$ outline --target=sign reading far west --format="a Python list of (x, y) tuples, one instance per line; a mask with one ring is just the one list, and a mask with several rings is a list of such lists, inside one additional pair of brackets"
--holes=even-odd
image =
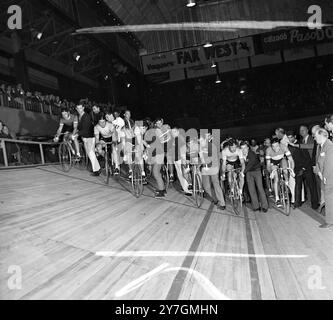
[(202, 47), (192, 47), (164, 53), (141, 56), (144, 73), (147, 74), (158, 73), (172, 70), (182, 68), (192, 67), (198, 65), (203, 65), (210, 64), (213, 59), (216, 62), (237, 59), (247, 57), (254, 55), (254, 47), (252, 37), (248, 37), (217, 43), (214, 43), (212, 47), (206, 48)]

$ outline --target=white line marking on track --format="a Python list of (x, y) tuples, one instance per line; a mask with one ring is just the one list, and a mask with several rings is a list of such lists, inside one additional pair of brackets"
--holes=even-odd
[(216, 258), (221, 257), (244, 258), (275, 258), (294, 259), (307, 258), (309, 255), (283, 255), (261, 254), (254, 254), (232, 253), (206, 252), (199, 252), (177, 251), (120, 251), (122, 252), (114, 251), (101, 251), (96, 253), (97, 256), (110, 257), (183, 257), (187, 256), (204, 257), (209, 257)]
[(177, 267), (173, 268), (168, 268), (169, 264), (165, 263), (148, 273), (142, 276), (131, 282), (127, 285), (115, 293), (115, 297), (119, 298), (137, 289), (142, 286), (158, 274), (161, 273), (177, 272), (181, 270), (186, 272), (194, 277), (202, 288), (214, 299), (219, 300), (231, 300), (217, 289), (214, 285), (209, 279), (199, 272), (192, 269), (186, 268)]
[(115, 296), (117, 297), (121, 297), (140, 287), (145, 283), (149, 281), (155, 275), (159, 273), (164, 269), (168, 267), (169, 265), (170, 264), (167, 263), (163, 264), (157, 268), (146, 274), (138, 278), (127, 285), (118, 291), (116, 292)]

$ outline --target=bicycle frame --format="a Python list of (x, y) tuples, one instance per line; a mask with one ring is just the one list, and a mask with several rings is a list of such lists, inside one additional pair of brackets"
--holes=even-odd
[(293, 169), (289, 168), (281, 168), (280, 166), (278, 167), (272, 171), (272, 174), (276, 172), (277, 172), (278, 184), (278, 191), (280, 199), (282, 202), (285, 214), (289, 216), (290, 214), (290, 206), (289, 191), (289, 187), (285, 178), (284, 170), (285, 171), (286, 170), (291, 173), (294, 174), (294, 173)]
[(239, 186), (239, 181), (238, 177), (241, 171), (241, 167), (236, 169), (232, 169), (227, 172), (231, 174), (231, 179), (229, 187), (230, 189), (229, 197), (235, 214), (239, 216), (239, 207), (242, 208), (242, 199), (241, 195), (242, 193)]
[(201, 164), (191, 164), (192, 179), (193, 193), (193, 197), (195, 201), (198, 208), (200, 208), (203, 202), (203, 192), (204, 194), (203, 188), (201, 174), (200, 170)]

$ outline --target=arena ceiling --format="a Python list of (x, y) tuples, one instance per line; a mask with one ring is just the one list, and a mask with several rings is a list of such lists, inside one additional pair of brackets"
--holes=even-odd
[[(226, 21), (235, 20), (262, 20), (283, 21), (289, 20), (296, 21), (307, 21), (309, 16), (307, 12), (308, 7), (313, 4), (313, 0), (196, 0), (197, 5), (191, 9), (185, 6), (189, 0), (103, 0), (117, 16), (122, 20), (125, 25), (162, 24), (172, 23), (191, 22)], [(231, 32), (181, 31), (145, 32), (136, 34), (144, 46), (148, 53), (160, 52), (190, 46), (203, 44), (207, 41), (218, 41), (255, 34), (263, 31), (252, 29), (244, 29)], [(332, 0), (319, 0), (315, 3), (322, 6), (324, 19), (328, 20), (328, 12), (332, 18), (333, 16)]]

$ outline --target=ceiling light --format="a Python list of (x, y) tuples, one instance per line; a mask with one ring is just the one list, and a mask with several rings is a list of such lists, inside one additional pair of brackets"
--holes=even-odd
[(42, 32), (35, 30), (37, 29), (32, 28), (31, 31), (32, 37), (38, 39), (36, 40), (40, 40), (42, 38), (43, 34)]
[(195, 0), (188, 0), (188, 1), (186, 6), (190, 8), (196, 6), (196, 4)]
[(74, 60), (76, 60), (78, 62), (80, 60), (81, 56), (76, 52), (75, 54), (74, 52), (73, 58), (74, 56)]
[(212, 43), (208, 42), (206, 44), (205, 43), (203, 47), (207, 48), (212, 47)]
[(217, 75), (217, 77), (215, 83), (218, 84), (222, 82), (219, 75)]
[(217, 66), (215, 62), (213, 60), (211, 67), (212, 68), (216, 68), (216, 66)]
[(127, 83), (127, 88), (130, 88), (131, 86), (131, 84), (129, 83)]

